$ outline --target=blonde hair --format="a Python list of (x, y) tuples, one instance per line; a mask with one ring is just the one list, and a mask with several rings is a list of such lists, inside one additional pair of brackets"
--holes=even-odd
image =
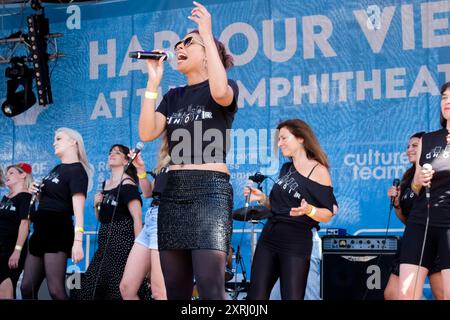
[(72, 139), (76, 141), (77, 149), (77, 153), (78, 159), (82, 165), (86, 172), (88, 176), (88, 190), (90, 190), (92, 185), (93, 170), (92, 166), (88, 161), (87, 156), (84, 145), (83, 139), (81, 135), (78, 131), (69, 128), (63, 127), (56, 129), (55, 135), (61, 132), (62, 132), (66, 134)]
[(14, 168), (20, 173), (25, 173), (26, 175), (24, 181), (24, 185), (27, 189), (30, 188), (30, 187), (34, 180), (33, 179), (32, 174), (29, 174), (23, 170), (20, 166), (15, 165), (11, 165), (6, 168), (6, 173), (10, 168)]
[(168, 135), (164, 134), (161, 139), (161, 145), (160, 145), (158, 161), (154, 170), (156, 175), (160, 172), (162, 168), (166, 167), (169, 163), (171, 159), (169, 153), (169, 149), (167, 136)]

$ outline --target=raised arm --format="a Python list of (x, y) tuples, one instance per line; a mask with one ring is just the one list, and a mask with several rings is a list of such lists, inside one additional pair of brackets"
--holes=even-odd
[(232, 103), (234, 94), (232, 89), (229, 85), (227, 75), (215, 43), (211, 25), (211, 15), (205, 7), (199, 3), (194, 1), (195, 8), (191, 12), (191, 16), (187, 17), (198, 25), (199, 33), (204, 43), (206, 55), (207, 70), (211, 94), (216, 103), (222, 106), (228, 106)]

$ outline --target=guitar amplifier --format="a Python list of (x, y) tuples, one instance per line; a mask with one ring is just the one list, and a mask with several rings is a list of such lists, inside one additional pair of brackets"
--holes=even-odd
[(393, 236), (322, 236), (322, 245), (321, 286), (321, 295), (323, 300), (339, 300), (343, 299), (354, 300), (384, 300), (384, 290), (390, 275), (399, 244), (399, 237)]

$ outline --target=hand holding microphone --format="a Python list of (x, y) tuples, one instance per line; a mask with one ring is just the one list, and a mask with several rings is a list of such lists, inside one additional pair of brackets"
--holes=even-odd
[(432, 168), (432, 165), (428, 163), (425, 163), (422, 167), (421, 173), (419, 177), (423, 186), (425, 186), (426, 198), (429, 199), (430, 197), (430, 193), (431, 181), (435, 172)]
[(400, 181), (399, 179), (395, 179), (394, 178), (392, 187), (390, 188), (388, 192), (388, 196), (391, 198), (390, 207), (392, 210), (392, 207), (395, 207), (395, 200), (398, 198), (400, 190), (399, 189)]
[(245, 207), (248, 207), (250, 203), (254, 201), (261, 202), (266, 198), (265, 194), (260, 190), (258, 188), (254, 188), (253, 185), (253, 181), (249, 180), (244, 188), (244, 195), (246, 199)]
[(140, 141), (136, 144), (136, 145), (134, 149), (130, 152), (132, 152), (132, 156), (129, 158), (128, 162), (124, 167), (124, 171), (126, 171), (137, 156), (140, 153), (144, 146), (144, 143)]
[(30, 191), (32, 195), (30, 202), (30, 206), (32, 206), (35, 202), (44, 185), (42, 182), (37, 182), (37, 181), (32, 183), (29, 189), (29, 193)]

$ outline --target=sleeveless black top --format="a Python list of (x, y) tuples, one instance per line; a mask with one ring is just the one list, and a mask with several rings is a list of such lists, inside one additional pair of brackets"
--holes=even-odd
[(278, 219), (301, 224), (311, 228), (315, 227), (319, 229), (319, 222), (305, 215), (299, 216), (290, 216), (289, 213), (292, 208), (301, 206), (300, 205), (303, 198), (310, 204), (318, 208), (325, 208), (333, 212), (333, 205), (337, 204), (332, 187), (320, 184), (300, 174), (295, 168), (294, 163), (290, 162), (284, 164), (281, 169), (280, 174), (270, 193), (270, 203), (273, 216)]

